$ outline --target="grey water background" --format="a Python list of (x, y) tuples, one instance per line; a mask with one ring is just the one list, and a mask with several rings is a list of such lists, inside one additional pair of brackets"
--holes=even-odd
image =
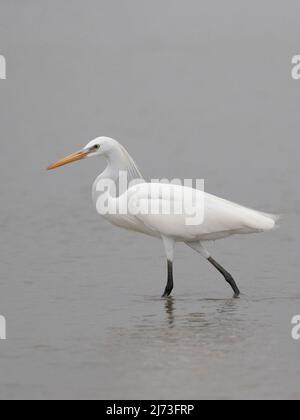
[[(0, 27), (0, 51), (7, 59), (7, 80), (0, 82), (0, 130), (1, 135), (0, 176), (1, 211), (0, 220), (0, 313), (7, 318), (7, 341), (0, 341), (0, 399), (6, 399), (191, 398), (250, 399), (300, 399), (300, 343), (291, 339), (291, 318), (300, 312), (299, 254), (299, 181), (300, 83), (291, 80), (291, 58), (300, 51), (300, 4), (296, 1), (260, 0), (248, 1), (97, 1), (19, 1), (1, 0)], [(258, 209), (282, 214), (281, 228), (269, 234), (233, 238), (208, 245), (211, 252), (235, 277), (243, 293), (241, 299), (233, 301), (231, 291), (216, 271), (197, 255), (180, 245), (177, 250), (175, 288), (172, 300), (159, 299), (167, 279), (164, 252), (160, 242), (111, 227), (97, 215), (91, 200), (91, 183), (105, 165), (104, 161), (90, 160), (50, 173), (45, 172), (47, 165), (84, 145), (98, 135), (109, 135), (121, 141), (134, 157), (147, 178), (204, 178), (208, 192)]]

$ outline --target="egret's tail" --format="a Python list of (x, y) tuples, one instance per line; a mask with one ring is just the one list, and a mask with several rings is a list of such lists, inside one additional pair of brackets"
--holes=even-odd
[(268, 231), (272, 230), (278, 226), (278, 223), (280, 219), (279, 215), (270, 214), (261, 212), (253, 211), (252, 210), (251, 218), (249, 218), (248, 223), (247, 222), (249, 228), (254, 230), (257, 231)]

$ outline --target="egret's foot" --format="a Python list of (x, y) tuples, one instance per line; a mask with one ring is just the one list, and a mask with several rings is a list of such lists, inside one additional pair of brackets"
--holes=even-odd
[(163, 295), (162, 294), (162, 298), (166, 298), (170, 297), (171, 294), (173, 289), (166, 289)]
[(235, 281), (231, 275), (229, 273), (228, 275), (224, 276), (226, 281), (229, 283), (232, 288), (234, 292), (234, 298), (239, 298), (241, 293)]

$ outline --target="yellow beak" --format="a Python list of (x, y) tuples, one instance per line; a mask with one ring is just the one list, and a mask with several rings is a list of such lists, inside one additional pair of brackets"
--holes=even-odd
[(63, 159), (53, 164), (46, 169), (48, 170), (52, 170), (60, 167), (71, 163), (77, 161), (84, 159), (88, 154), (88, 152), (80, 151), (66, 157)]

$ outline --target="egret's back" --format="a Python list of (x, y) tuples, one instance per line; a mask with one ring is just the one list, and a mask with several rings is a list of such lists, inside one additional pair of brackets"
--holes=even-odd
[[(138, 222), (144, 224), (145, 228), (153, 232), (176, 238), (179, 241), (214, 240), (224, 238), (236, 234), (243, 234), (254, 233), (271, 230), (275, 227), (277, 217), (272, 215), (253, 210), (204, 192), (196, 190), (193, 190), (195, 200), (199, 203), (203, 202), (203, 216), (200, 222), (193, 224), (187, 222), (190, 220), (190, 212), (184, 210), (194, 206), (194, 201), (189, 203), (182, 204), (183, 214), (138, 214), (134, 216)], [(170, 184), (151, 184), (151, 187), (145, 183), (133, 188), (129, 190), (129, 194), (134, 194), (136, 201), (140, 203), (148, 204), (149, 209), (153, 207), (158, 208), (157, 201), (164, 202), (172, 197), (172, 200), (183, 200), (186, 196), (182, 191), (185, 187), (177, 186)], [(153, 203), (157, 205), (152, 206)]]

